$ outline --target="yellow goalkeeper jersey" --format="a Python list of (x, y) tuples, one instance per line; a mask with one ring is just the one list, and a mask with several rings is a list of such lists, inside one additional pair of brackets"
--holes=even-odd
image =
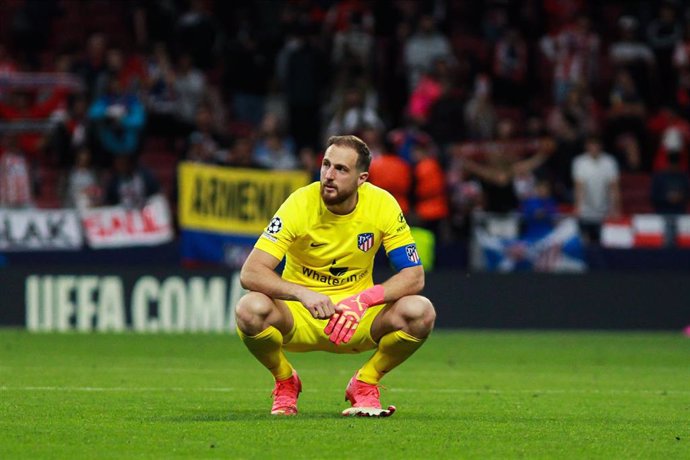
[(281, 260), (285, 255), (285, 266), (282, 276), (285, 280), (299, 284), (329, 296), (358, 292), (373, 285), (372, 273), (375, 255), (382, 243), (393, 266), (398, 270), (410, 266), (421, 265), (409, 227), (397, 202), (390, 193), (367, 182), (358, 188), (359, 197), (355, 209), (347, 215), (338, 215), (329, 211), (321, 199), (319, 181), (294, 191), (280, 207), (254, 246)]

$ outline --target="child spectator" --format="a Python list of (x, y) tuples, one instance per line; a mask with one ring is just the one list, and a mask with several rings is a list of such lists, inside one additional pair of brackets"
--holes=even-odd
[(159, 192), (160, 188), (159, 183), (150, 172), (137, 164), (135, 157), (121, 155), (114, 158), (113, 167), (114, 172), (106, 188), (105, 200), (105, 204), (112, 206), (123, 206), (129, 209), (141, 209), (145, 205), (148, 198)]
[(75, 156), (75, 163), (64, 179), (64, 183), (62, 185), (63, 205), (68, 208), (74, 208), (81, 209), (99, 206), (102, 196), (102, 191), (98, 175), (91, 162), (91, 151), (86, 147), (81, 147), (77, 152)]

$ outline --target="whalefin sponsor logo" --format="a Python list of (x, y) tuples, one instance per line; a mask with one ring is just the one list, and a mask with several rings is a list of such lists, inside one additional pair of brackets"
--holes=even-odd
[(322, 273), (316, 270), (303, 266), (302, 267), (302, 274), (307, 277), (312, 279), (320, 283), (332, 286), (337, 286), (356, 282), (364, 278), (368, 274), (368, 270), (364, 270), (359, 273), (354, 273), (344, 278), (341, 277), (347, 272), (348, 268), (344, 268), (330, 267), (339, 272), (343, 272), (339, 274), (333, 274), (333, 272), (327, 273)]

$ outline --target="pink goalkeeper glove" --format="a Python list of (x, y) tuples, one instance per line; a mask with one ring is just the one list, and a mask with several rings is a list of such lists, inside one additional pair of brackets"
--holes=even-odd
[(380, 285), (376, 285), (357, 294), (342, 300), (336, 305), (337, 312), (332, 316), (324, 331), (329, 336), (329, 340), (335, 344), (346, 343), (351, 339), (366, 309), (371, 306), (383, 303), (384, 299), (384, 288)]

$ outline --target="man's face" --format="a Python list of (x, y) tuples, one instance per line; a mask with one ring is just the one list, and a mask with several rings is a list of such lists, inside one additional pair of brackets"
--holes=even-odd
[(326, 205), (337, 205), (346, 201), (356, 193), (358, 186), (365, 182), (369, 173), (359, 171), (356, 166), (358, 156), (355, 150), (351, 148), (342, 146), (332, 145), (326, 151), (322, 162), (320, 174), (321, 192), (321, 197)]
[(602, 149), (601, 143), (599, 141), (589, 140), (586, 145), (587, 150), (592, 156), (596, 157), (601, 153)]

